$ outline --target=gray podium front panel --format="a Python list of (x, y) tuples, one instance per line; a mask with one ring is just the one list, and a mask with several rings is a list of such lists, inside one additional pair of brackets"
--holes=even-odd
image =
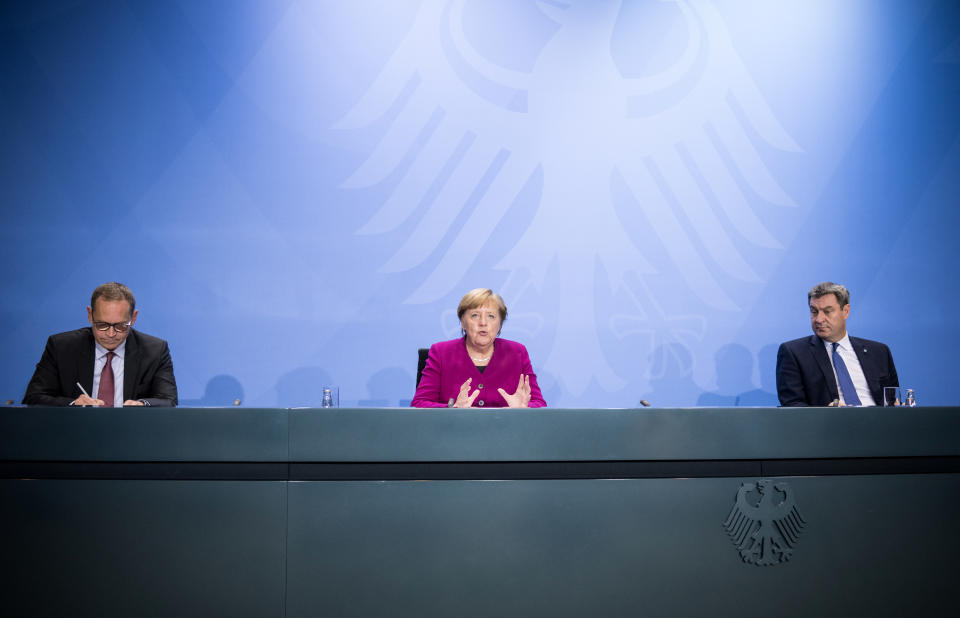
[(239, 616), (283, 616), (285, 564), (286, 482), (78, 480), (0, 480), (0, 549), (2, 556), (3, 615), (13, 616), (182, 617)]
[[(942, 615), (952, 604), (960, 535), (960, 412), (955, 408), (886, 409), (472, 410), (37, 409), (0, 408), (0, 565), (6, 613), (46, 616), (487, 616), (491, 615), (614, 616), (851, 616)], [(764, 567), (746, 563), (724, 526), (742, 484), (770, 477), (794, 501), (804, 522), (788, 560)], [(764, 515), (758, 535), (780, 521)]]
[(779, 459), (786, 458), (891, 457), (960, 455), (960, 415), (956, 408), (800, 408), (580, 409), (366, 409), (292, 410), (289, 419), (291, 461), (486, 461)]
[(73, 408), (21, 408), (0, 409), (0, 460), (96, 461), (226, 461), (237, 462), (266, 461), (286, 461), (288, 454), (287, 411), (227, 408)]
[(960, 498), (960, 475), (947, 475), (786, 478), (806, 523), (789, 561), (765, 567), (744, 563), (723, 526), (741, 483), (756, 479), (633, 479), (605, 480), (332, 482), (290, 483), (287, 616), (664, 616), (797, 616), (942, 616), (956, 584), (958, 537), (956, 521)]

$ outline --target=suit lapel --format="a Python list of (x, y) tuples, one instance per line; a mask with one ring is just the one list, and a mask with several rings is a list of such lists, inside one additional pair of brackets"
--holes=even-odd
[(96, 398), (96, 393), (92, 393), (93, 387), (95, 360), (95, 341), (91, 330), (87, 328), (87, 332), (77, 356), (77, 363), (76, 367), (77, 375), (77, 380), (92, 397)]
[(808, 341), (811, 347), (811, 351), (816, 361), (824, 376), (829, 392), (831, 399), (839, 399), (839, 392), (832, 366), (823, 341), (815, 335), (812, 335)]
[(123, 397), (124, 401), (133, 399), (133, 390), (138, 372), (139, 364), (140, 360), (137, 342), (136, 331), (132, 330), (127, 338), (125, 343), (124, 364)]
[(871, 352), (869, 342), (856, 338), (850, 337), (850, 341), (858, 360), (869, 390), (875, 402), (882, 402), (882, 388), (880, 388), (878, 371), (875, 370), (874, 360), (874, 356)]
[(872, 373), (869, 368), (872, 357), (869, 353), (869, 347), (864, 341), (850, 337), (850, 341), (865, 377), (870, 381), (870, 374)]

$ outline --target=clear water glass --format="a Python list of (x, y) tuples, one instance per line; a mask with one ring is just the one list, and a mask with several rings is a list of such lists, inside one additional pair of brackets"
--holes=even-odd
[(887, 407), (903, 405), (901, 403), (900, 387), (883, 387), (883, 406)]

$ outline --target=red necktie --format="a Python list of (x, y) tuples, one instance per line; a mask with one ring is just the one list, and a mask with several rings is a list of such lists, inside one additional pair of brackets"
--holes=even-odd
[(112, 359), (115, 352), (109, 351), (106, 357), (106, 363), (102, 371), (99, 384), (97, 398), (104, 402), (103, 407), (114, 407), (114, 373), (112, 367)]

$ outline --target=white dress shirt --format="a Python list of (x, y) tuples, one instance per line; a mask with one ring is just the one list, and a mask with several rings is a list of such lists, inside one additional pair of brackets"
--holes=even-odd
[[(877, 403), (873, 398), (858, 358), (849, 339), (849, 335), (845, 334), (843, 338), (838, 342), (837, 351), (843, 360), (860, 400), (862, 406), (873, 406)], [(833, 343), (822, 340), (826, 348), (837, 385), (841, 403), (845, 403), (836, 373), (836, 369), (833, 365)]]
[[(113, 369), (114, 377), (114, 407), (122, 407), (124, 401), (123, 394), (125, 339), (117, 348), (113, 350), (114, 354), (111, 365)], [(95, 400), (99, 391), (100, 376), (106, 363), (106, 358), (108, 350), (96, 341), (95, 346), (95, 353), (94, 376), (91, 395)]]

